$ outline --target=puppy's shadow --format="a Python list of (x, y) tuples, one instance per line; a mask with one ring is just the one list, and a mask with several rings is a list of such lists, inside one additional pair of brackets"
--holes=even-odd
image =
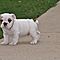
[(24, 41), (20, 42), (19, 40), (18, 45), (22, 45), (25, 44), (23, 45), (30, 44), (30, 42), (28, 41)]
[[(20, 42), (19, 40), (18, 45), (31, 45), (30, 42), (32, 41), (24, 41)], [(40, 41), (38, 41), (37, 43), (38, 45)], [(36, 45), (35, 43), (34, 45)]]

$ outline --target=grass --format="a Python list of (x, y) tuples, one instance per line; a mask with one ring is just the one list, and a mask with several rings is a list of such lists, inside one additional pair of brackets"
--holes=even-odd
[[(55, 6), (57, 1), (60, 1), (58, 0), (0, 0), (0, 14), (3, 13), (8, 13), (6, 12), (11, 13), (12, 13), (16, 14), (17, 18), (33, 18), (34, 19), (41, 15), (45, 12), (50, 8), (53, 6)], [(2, 34), (3, 35), (0, 27), (0, 38), (2, 38)]]

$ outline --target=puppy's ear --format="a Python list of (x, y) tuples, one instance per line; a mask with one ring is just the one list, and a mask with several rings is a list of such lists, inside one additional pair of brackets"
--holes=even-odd
[(16, 19), (16, 15), (15, 14), (11, 14), (11, 16), (14, 18), (12, 19)]
[(0, 19), (4, 17), (0, 15)]
[(2, 22), (1, 18), (2, 19), (3, 18), (0, 14), (0, 26)]

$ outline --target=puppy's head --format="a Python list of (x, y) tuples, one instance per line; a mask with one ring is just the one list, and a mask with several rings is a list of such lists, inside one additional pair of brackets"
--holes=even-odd
[(16, 16), (14, 14), (4, 13), (5, 14), (1, 14), (0, 16), (1, 28), (8, 28), (9, 29), (12, 25), (15, 18), (16, 20)]

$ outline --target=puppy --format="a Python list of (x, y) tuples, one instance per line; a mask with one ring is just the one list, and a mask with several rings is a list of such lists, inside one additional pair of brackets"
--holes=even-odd
[[(3, 35), (4, 35), (4, 41), (3, 42), (1, 42), (1, 44), (10, 44), (10, 45), (16, 45), (18, 43), (18, 38), (19, 38), (19, 36), (23, 36), (23, 35), (26, 35), (29, 34), (32, 37), (32, 41), (30, 42), (31, 44), (36, 44), (38, 40), (39, 40), (40, 34), (39, 30), (38, 30), (38, 26), (37, 25), (38, 23), (37, 19), (36, 22), (33, 21), (33, 19), (16, 19), (16, 16), (14, 14), (5, 13), (0, 15), (1, 27), (3, 31)], [(11, 41), (10, 40), (11, 40)], [(9, 41), (10, 41), (10, 42)]]

